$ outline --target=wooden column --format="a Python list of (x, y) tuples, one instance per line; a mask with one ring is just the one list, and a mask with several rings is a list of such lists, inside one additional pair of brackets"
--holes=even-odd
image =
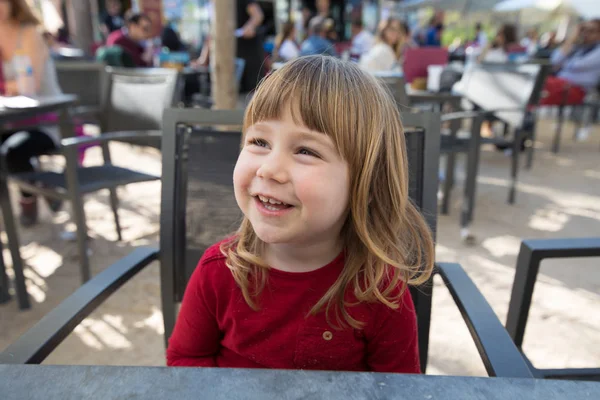
[(213, 2), (213, 16), (211, 26), (211, 34), (210, 61), (212, 70), (211, 77), (212, 94), (215, 109), (235, 109), (238, 96), (238, 90), (234, 75), (236, 47), (236, 40), (234, 33), (236, 26), (236, 5), (234, 0), (221, 0)]
[(92, 7), (91, 2), (92, 0), (66, 0), (66, 7), (68, 16), (69, 32), (75, 46), (83, 50), (86, 54), (90, 54), (94, 40), (94, 30), (98, 23), (97, 7)]

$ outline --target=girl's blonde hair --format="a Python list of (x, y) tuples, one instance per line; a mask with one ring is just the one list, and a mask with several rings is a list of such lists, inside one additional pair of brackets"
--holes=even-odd
[(11, 20), (23, 25), (39, 25), (40, 21), (33, 9), (30, 5), (27, 0), (8, 0), (11, 7)]
[[(330, 57), (310, 56), (292, 60), (262, 81), (246, 110), (243, 127), (244, 134), (256, 122), (280, 119), (285, 107), (290, 107), (294, 120), (312, 130), (322, 132), (330, 136), (342, 158), (348, 163), (350, 174), (350, 193), (347, 219), (342, 230), (345, 255), (345, 265), (338, 279), (313, 308), (310, 314), (315, 314), (324, 308), (330, 321), (330, 310), (334, 309), (338, 326), (346, 323), (358, 329), (362, 324), (347, 313), (345, 298), (348, 289), (352, 289), (359, 302), (380, 302), (393, 309), (398, 307), (397, 301), (403, 292), (396, 290), (402, 282), (417, 286), (429, 278), (433, 268), (434, 248), (431, 233), (424, 219), (409, 199), (408, 180), (408, 165), (404, 135), (399, 112), (392, 97), (376, 79), (353, 64)], [(248, 219), (244, 218), (236, 234), (221, 246), (221, 250), (227, 258), (227, 263), (248, 304), (258, 310), (257, 298), (267, 283), (268, 267), (261, 257), (264, 245), (254, 231)]]

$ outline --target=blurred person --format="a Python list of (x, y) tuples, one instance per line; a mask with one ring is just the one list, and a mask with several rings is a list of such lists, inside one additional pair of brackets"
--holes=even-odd
[(352, 21), (351, 29), (352, 33), (351, 52), (351, 57), (354, 58), (359, 59), (362, 55), (366, 53), (373, 47), (375, 42), (375, 38), (372, 33), (365, 29), (361, 17), (355, 17)]
[(289, 21), (283, 24), (282, 29), (275, 39), (274, 54), (274, 60), (286, 62), (299, 56), (299, 48), (295, 41), (296, 30), (293, 22)]
[(433, 19), (426, 33), (424, 46), (433, 47), (441, 47), (441, 43), (444, 26), (442, 22)]
[(596, 87), (600, 82), (600, 18), (579, 24), (576, 28), (560, 47), (553, 52), (551, 60), (556, 72), (556, 76), (549, 76), (546, 80), (544, 89), (545, 93), (539, 104), (546, 105), (575, 104), (580, 104), (588, 91)]
[(123, 16), (122, 9), (122, 5), (120, 0), (107, 0), (106, 5), (106, 14), (103, 19), (100, 29), (106, 39), (112, 32), (119, 30), (124, 27), (125, 23)]
[(253, 91), (256, 87), (262, 76), (262, 68), (265, 57), (262, 40), (257, 31), (264, 19), (264, 15), (260, 6), (255, 0), (237, 0), (237, 23), (236, 28), (240, 35), (237, 39), (237, 57), (245, 60), (245, 65), (239, 87), (240, 93), (245, 93)]
[(475, 26), (475, 34), (474, 43), (477, 47), (484, 48), (488, 45), (488, 40), (486, 32), (482, 29), (482, 24), (478, 22)]
[(365, 54), (360, 58), (359, 65), (364, 69), (370, 72), (392, 71), (399, 68), (399, 63), (400, 49), (402, 37), (402, 29), (400, 20), (393, 18), (389, 18), (382, 20), (379, 24), (377, 34), (376, 43), (370, 51)]
[(175, 28), (173, 28), (172, 23), (167, 23), (162, 30), (161, 35), (161, 46), (166, 47), (169, 51), (173, 52), (186, 51), (187, 47), (182, 41), (179, 34)]
[(504, 63), (509, 61), (509, 55), (511, 47), (518, 45), (517, 38), (516, 27), (512, 24), (504, 24), (498, 31), (493, 41), (486, 46), (480, 54), (477, 59), (480, 62)]
[[(2, 95), (12, 96), (21, 94), (39, 96), (56, 96), (62, 93), (59, 86), (54, 65), (40, 28), (40, 22), (25, 0), (1, 0), (0, 5), (0, 52), (2, 72), (2, 81), (0, 85), (3, 89)], [(27, 120), (19, 124), (3, 125), (1, 151), (4, 156), (9, 173), (21, 173), (32, 172), (36, 169), (31, 159), (40, 155), (51, 153), (57, 149), (60, 139), (60, 132), (56, 126), (49, 126), (38, 129), (19, 130), (18, 126), (36, 126), (43, 122), (56, 122), (57, 118), (49, 115)], [(23, 190), (20, 200), (20, 221), (23, 226), (31, 226), (37, 222), (38, 213), (36, 197)], [(18, 84), (20, 70), (26, 62), (33, 73), (29, 82), (31, 93), (22, 93), (24, 86)], [(49, 201), (50, 206), (55, 212), (60, 206), (61, 202)]]
[(404, 60), (404, 56), (406, 51), (405, 49), (418, 47), (417, 43), (412, 38), (410, 29), (408, 25), (405, 21), (400, 21), (400, 32), (401, 32), (398, 51), (400, 64), (402, 64)]
[(315, 5), (316, 3), (317, 15), (322, 17), (325, 18), (331, 18), (330, 9), (330, 0), (316, 0)]
[(326, 18), (325, 21), (324, 27), (325, 31), (325, 35), (327, 39), (334, 43), (338, 41), (338, 34), (335, 28), (335, 23), (333, 19), (331, 18)]
[(525, 48), (528, 55), (532, 55), (536, 53), (538, 49), (539, 45), (539, 36), (538, 32), (536, 28), (530, 28), (527, 32), (524, 38), (520, 40), (520, 45)]
[(326, 38), (327, 33), (326, 28), (326, 23), (327, 19), (320, 16), (317, 16), (312, 18), (309, 24), (309, 37), (301, 44), (300, 51), (300, 56), (313, 55), (323, 55), (338, 56), (333, 46), (333, 43)]
[(120, 46), (131, 58), (135, 67), (147, 67), (151, 66), (152, 60), (152, 53), (145, 48), (144, 42), (151, 38), (152, 30), (152, 21), (146, 14), (140, 13), (130, 13), (126, 19), (126, 26), (118, 30), (111, 33), (108, 37), (106, 43), (106, 47), (115, 46)]

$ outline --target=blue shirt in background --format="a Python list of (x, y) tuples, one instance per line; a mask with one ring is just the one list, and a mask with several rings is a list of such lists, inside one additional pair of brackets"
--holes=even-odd
[(332, 43), (328, 40), (320, 36), (312, 35), (305, 40), (302, 44), (300, 50), (300, 56), (315, 55), (323, 55), (338, 56), (334, 48)]

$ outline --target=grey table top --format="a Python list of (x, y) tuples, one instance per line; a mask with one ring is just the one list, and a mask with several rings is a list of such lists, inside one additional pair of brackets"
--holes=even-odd
[(103, 400), (132, 398), (149, 399), (183, 399), (190, 398), (213, 399), (346, 399), (438, 399), (484, 400), (504, 399), (550, 400), (557, 399), (600, 399), (600, 383), (550, 380), (458, 377), (426, 376), (391, 374), (323, 372), (197, 368), (77, 366), (29, 365), (0, 365), (0, 391), (2, 400), (23, 399), (71, 399), (98, 398)]
[(39, 101), (38, 106), (23, 108), (10, 108), (0, 107), (0, 123), (5, 123), (27, 118), (38, 115), (59, 110), (72, 105), (77, 101), (77, 97), (73, 95), (68, 95), (64, 95), (45, 97), (39, 97), (35, 99)]

